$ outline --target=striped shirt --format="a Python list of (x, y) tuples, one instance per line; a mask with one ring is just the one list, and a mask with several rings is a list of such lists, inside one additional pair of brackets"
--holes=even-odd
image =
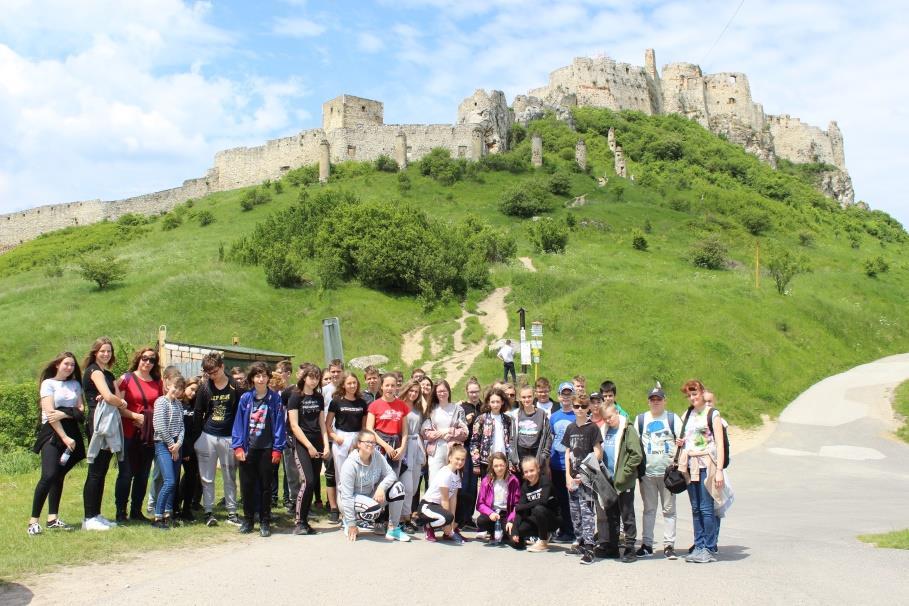
[(179, 401), (169, 399), (162, 395), (154, 403), (153, 425), (155, 441), (160, 441), (169, 446), (176, 442), (182, 444), (184, 437), (183, 406)]

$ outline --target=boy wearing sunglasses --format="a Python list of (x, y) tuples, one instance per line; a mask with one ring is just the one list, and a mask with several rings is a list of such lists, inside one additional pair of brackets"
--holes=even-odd
[(573, 399), (572, 406), (576, 422), (567, 427), (562, 438), (562, 444), (566, 450), (566, 482), (568, 493), (570, 513), (576, 539), (567, 553), (581, 556), (581, 564), (590, 564), (594, 562), (594, 538), (596, 523), (594, 507), (594, 494), (592, 488), (584, 484), (579, 477), (579, 466), (590, 453), (595, 453), (597, 460), (603, 460), (602, 436), (598, 427), (589, 420), (590, 412), (590, 400), (586, 395)]

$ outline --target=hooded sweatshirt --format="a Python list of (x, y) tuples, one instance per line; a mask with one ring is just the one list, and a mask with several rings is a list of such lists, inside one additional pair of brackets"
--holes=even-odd
[(358, 450), (352, 450), (343, 464), (337, 486), (344, 522), (348, 525), (356, 524), (355, 495), (360, 494), (372, 497), (380, 486), (386, 493), (397, 480), (396, 475), (385, 458), (373, 452), (369, 464), (363, 463)]

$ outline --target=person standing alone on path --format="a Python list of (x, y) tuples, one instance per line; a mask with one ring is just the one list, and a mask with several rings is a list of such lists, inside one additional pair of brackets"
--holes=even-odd
[(507, 339), (496, 355), (503, 361), (504, 370), (503, 375), (503, 381), (507, 382), (509, 374), (510, 372), (513, 382), (517, 383), (514, 364), (514, 351), (511, 340)]

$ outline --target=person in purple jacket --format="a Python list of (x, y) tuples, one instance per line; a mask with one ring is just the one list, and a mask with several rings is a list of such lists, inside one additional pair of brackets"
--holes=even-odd
[(286, 444), (286, 434), (283, 408), (280, 393), (268, 388), (270, 372), (264, 363), (258, 362), (250, 366), (247, 376), (247, 384), (252, 388), (240, 397), (233, 425), (231, 446), (238, 464), (243, 502), (244, 518), (239, 531), (244, 534), (252, 531), (256, 502), (260, 507), (260, 536), (270, 537), (271, 503), (272, 466), (278, 464)]
[(517, 477), (510, 472), (506, 457), (503, 453), (497, 452), (490, 457), (488, 474), (483, 478), (479, 490), (477, 504), (478, 517), (476, 522), (481, 534), (485, 531), (489, 544), (497, 544), (510, 543), (515, 515), (515, 508), (520, 496), (520, 483)]

